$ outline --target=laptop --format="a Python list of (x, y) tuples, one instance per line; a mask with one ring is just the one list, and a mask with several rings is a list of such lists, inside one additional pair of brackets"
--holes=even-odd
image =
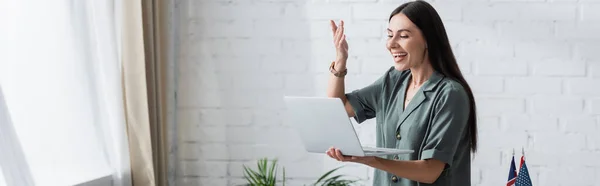
[(331, 147), (339, 148), (343, 155), (356, 156), (377, 156), (413, 153), (413, 150), (407, 149), (364, 147), (361, 144), (351, 121), (340, 98), (316, 97), (284, 96), (285, 105), (286, 103), (288, 120), (292, 126), (298, 133), (303, 143), (306, 150), (311, 153), (325, 153)]

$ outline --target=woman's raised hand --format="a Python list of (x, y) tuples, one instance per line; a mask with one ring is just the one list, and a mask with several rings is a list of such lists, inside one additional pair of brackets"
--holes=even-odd
[(342, 70), (346, 68), (346, 62), (348, 58), (348, 45), (346, 41), (346, 37), (344, 31), (344, 22), (342, 19), (339, 24), (340, 25), (336, 25), (336, 23), (332, 20), (330, 20), (330, 23), (333, 34), (333, 42), (336, 49), (336, 55), (335, 66), (337, 71)]

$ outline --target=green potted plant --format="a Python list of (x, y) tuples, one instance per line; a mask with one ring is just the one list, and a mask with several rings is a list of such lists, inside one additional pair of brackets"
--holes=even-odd
[[(268, 158), (262, 158), (257, 161), (257, 166), (258, 170), (254, 170), (249, 168), (244, 165), (244, 176), (247, 181), (249, 186), (275, 186), (278, 181), (277, 178), (277, 170), (278, 172), (277, 163), (277, 159), (273, 160), (270, 164)], [(283, 185), (285, 186), (285, 168), (283, 168), (283, 172), (282, 181)]]
[[(285, 186), (285, 168), (283, 168), (282, 176), (281, 180), (277, 180), (277, 174), (278, 170), (277, 159), (272, 160), (270, 161), (266, 158), (262, 158), (257, 161), (257, 169), (259, 170), (254, 170), (244, 165), (244, 177), (247, 182), (246, 186), (275, 186), (278, 182)], [(310, 186), (349, 186), (358, 183), (359, 179), (349, 179), (344, 175), (336, 175), (333, 173), (343, 167), (338, 167), (325, 173), (317, 180)]]

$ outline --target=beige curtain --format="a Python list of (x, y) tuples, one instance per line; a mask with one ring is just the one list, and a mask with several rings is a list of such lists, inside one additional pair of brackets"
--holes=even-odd
[(151, 132), (153, 151), (153, 163), (155, 171), (157, 185), (167, 185), (167, 169), (168, 147), (167, 124), (169, 123), (167, 119), (168, 97), (168, 54), (167, 56), (169, 39), (167, 27), (167, 14), (168, 0), (145, 0), (142, 2), (143, 12), (145, 53), (146, 61), (146, 76), (148, 84), (148, 96)]
[(125, 105), (131, 160), (133, 186), (167, 186), (167, 127), (167, 113), (166, 109), (167, 101), (167, 70), (166, 49), (165, 20), (166, 15), (160, 5), (165, 2), (158, 0), (124, 0), (122, 11), (124, 19), (122, 23), (123, 30), (122, 34), (123, 42), (122, 50), (123, 64), (123, 85)]

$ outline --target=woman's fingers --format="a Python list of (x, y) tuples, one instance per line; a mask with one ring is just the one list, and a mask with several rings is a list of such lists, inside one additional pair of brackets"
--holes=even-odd
[(339, 43), (339, 39), (338, 36), (339, 38), (340, 29), (338, 26), (337, 29), (333, 36), (334, 47), (335, 45), (336, 47)]
[(345, 157), (342, 155), (340, 150), (333, 147), (330, 147), (326, 152), (326, 154), (330, 157), (339, 161), (345, 161)]
[(343, 161), (345, 160), (345, 158), (339, 149), (336, 149), (336, 153), (335, 154), (338, 160)]
[(330, 157), (334, 159), (338, 159), (334, 156), (334, 148), (332, 147), (330, 147), (329, 150), (326, 151), (326, 154)]
[(345, 42), (346, 38), (346, 36), (347, 35), (343, 34), (340, 40), (341, 41), (339, 41), (337, 46), (340, 47), (342, 47)]
[(332, 32), (334, 35), (335, 36), (337, 29), (337, 27), (334, 21), (332, 20), (330, 20), (330, 24), (332, 31)]
[(340, 20), (340, 24), (339, 28), (341, 28), (341, 34), (344, 34), (344, 21), (342, 20)]
[(335, 160), (346, 162), (346, 161), (355, 162), (360, 159), (358, 158), (360, 157), (348, 156), (343, 155), (340, 150), (333, 147), (330, 147), (326, 152), (327, 155), (333, 159), (337, 159)]
[[(334, 32), (333, 39), (333, 43), (334, 41), (335, 46), (338, 46), (341, 41), (342, 36), (344, 35), (343, 22), (344, 21), (340, 21), (340, 22), (339, 26), (334, 27), (337, 29)], [(333, 26), (334, 25), (336, 24), (332, 22)]]
[(335, 37), (336, 44), (339, 44), (337, 43), (341, 42), (341, 37), (342, 37), (344, 33), (343, 20), (342, 22), (341, 20), (340, 25), (337, 29), (337, 31)]

